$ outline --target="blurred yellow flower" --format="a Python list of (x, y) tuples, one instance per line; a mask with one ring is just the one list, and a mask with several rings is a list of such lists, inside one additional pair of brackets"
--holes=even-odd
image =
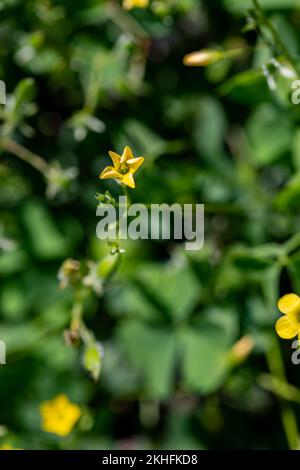
[(135, 8), (147, 8), (149, 5), (149, 0), (123, 0), (123, 7), (128, 10)]
[(279, 310), (284, 314), (276, 323), (276, 331), (279, 336), (284, 339), (293, 339), (297, 334), (300, 340), (300, 297), (293, 293), (284, 296), (279, 300), (278, 305)]
[(13, 448), (11, 444), (7, 443), (2, 443), (4, 444), (0, 445), (0, 450), (21, 450), (23, 449)]
[(109, 151), (109, 154), (112, 160), (114, 166), (109, 166), (105, 168), (102, 172), (100, 176), (101, 179), (111, 179), (109, 178), (117, 179), (121, 183), (131, 188), (135, 188), (134, 174), (143, 163), (144, 161), (144, 157), (139, 157), (135, 158), (130, 148), (131, 147), (126, 146), (121, 157), (120, 155), (112, 151)]
[(42, 429), (47, 432), (53, 433), (63, 437), (67, 436), (72, 430), (74, 426), (78, 420), (81, 414), (80, 408), (75, 404), (71, 403), (66, 395), (60, 394), (52, 400), (43, 402), (40, 407), (40, 412), (42, 419)]
[(231, 358), (233, 362), (238, 363), (242, 362), (247, 359), (247, 358), (253, 349), (255, 344), (253, 338), (249, 335), (245, 335), (236, 342), (233, 346), (231, 350)]

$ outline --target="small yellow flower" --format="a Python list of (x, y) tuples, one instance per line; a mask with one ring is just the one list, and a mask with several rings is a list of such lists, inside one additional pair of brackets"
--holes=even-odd
[(276, 331), (279, 336), (284, 339), (293, 339), (297, 334), (300, 340), (300, 297), (297, 295), (292, 293), (286, 295), (279, 300), (278, 305), (279, 310), (284, 314), (276, 323)]
[(13, 448), (11, 444), (7, 443), (3, 443), (0, 447), (0, 450), (21, 450), (23, 449)]
[(70, 402), (66, 395), (60, 394), (52, 400), (43, 402), (40, 407), (40, 412), (42, 419), (42, 429), (47, 432), (53, 433), (63, 437), (67, 436), (72, 430), (74, 426), (78, 420), (81, 414), (80, 407)]
[(112, 178), (116, 179), (121, 183), (131, 188), (135, 188), (134, 174), (143, 163), (144, 161), (144, 157), (134, 157), (130, 147), (126, 146), (121, 157), (120, 155), (112, 151), (109, 151), (109, 154), (112, 160), (114, 166), (109, 166), (104, 169), (100, 175), (100, 179), (108, 179)]
[(149, 0), (123, 0), (123, 8), (130, 10), (134, 8), (147, 8), (149, 5)]

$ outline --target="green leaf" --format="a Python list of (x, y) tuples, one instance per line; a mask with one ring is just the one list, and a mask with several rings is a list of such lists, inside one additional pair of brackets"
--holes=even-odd
[(178, 266), (171, 263), (169, 265), (149, 264), (144, 266), (138, 273), (139, 286), (150, 302), (152, 298), (153, 305), (164, 306), (167, 315), (175, 321), (185, 319), (192, 312), (198, 301), (201, 295), (201, 287), (198, 283), (194, 275), (188, 265)]
[(266, 165), (274, 162), (285, 155), (285, 153), (289, 151), (292, 138), (293, 129), (289, 118), (287, 114), (279, 111), (273, 106), (270, 104), (264, 104), (256, 109), (249, 120), (247, 126), (247, 131), (252, 151), (251, 153), (251, 157), (258, 166)]
[(35, 92), (35, 87), (34, 80), (31, 78), (27, 78), (22, 80), (21, 80), (18, 84), (14, 92), (15, 102), (15, 112), (17, 112), (24, 102), (28, 102), (32, 100), (34, 98)]
[(22, 318), (25, 315), (30, 303), (30, 299), (24, 287), (20, 282), (12, 281), (7, 281), (3, 286), (1, 290), (0, 297), (0, 309), (3, 315), (8, 319), (13, 320)]
[(183, 352), (183, 383), (188, 391), (194, 391), (206, 394), (216, 391), (222, 384), (226, 378), (227, 372), (229, 346), (228, 341), (224, 333), (223, 329), (204, 320), (198, 330), (192, 329), (188, 329), (182, 332), (181, 337), (181, 341)]
[(205, 97), (199, 102), (196, 113), (195, 120), (195, 128), (193, 136), (196, 148), (201, 152), (208, 156), (216, 158), (217, 155), (221, 153), (223, 148), (226, 129), (226, 120), (223, 109), (218, 101), (209, 97)]
[(278, 194), (275, 199), (275, 204), (279, 209), (284, 210), (294, 210), (299, 207), (300, 197), (300, 172), (297, 172), (288, 183)]
[(35, 202), (30, 202), (23, 207), (22, 217), (31, 248), (35, 255), (43, 259), (52, 259), (67, 256), (71, 248), (70, 243), (75, 234), (70, 232), (69, 237), (65, 237), (59, 230), (49, 211), (42, 204)]
[(244, 103), (248, 105), (260, 103), (267, 100), (270, 96), (270, 92), (266, 82), (266, 80), (261, 70), (251, 70), (242, 72), (230, 78), (219, 87), (219, 91), (221, 95), (229, 95), (229, 97), (236, 101)]
[[(294, 8), (299, 7), (299, 0), (260, 0), (260, 4), (262, 8), (267, 10), (282, 9), (290, 9)], [(223, 0), (224, 5), (230, 12), (238, 14), (245, 14), (249, 8), (253, 8), (253, 0)]]
[(255, 248), (238, 246), (232, 249), (230, 253), (230, 257), (235, 266), (242, 270), (247, 271), (259, 271), (267, 269), (271, 267), (278, 258), (283, 252), (283, 248), (275, 244), (270, 244), (268, 245), (263, 245)]
[(28, 262), (28, 257), (26, 252), (22, 250), (17, 250), (12, 252), (6, 252), (0, 253), (0, 275), (8, 275), (24, 270)]
[(172, 381), (174, 373), (176, 346), (176, 341), (172, 331), (154, 328), (135, 321), (129, 321), (121, 324), (118, 333), (121, 343), (127, 356), (134, 367), (136, 367), (141, 374), (143, 379), (143, 387), (147, 395), (152, 398), (157, 398), (161, 399), (166, 398), (170, 395), (172, 388)]
[(300, 171), (300, 129), (298, 128), (295, 132), (292, 141), (292, 159), (294, 167), (297, 171)]

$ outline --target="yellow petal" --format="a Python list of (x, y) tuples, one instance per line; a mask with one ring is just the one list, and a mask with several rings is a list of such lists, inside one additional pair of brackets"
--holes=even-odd
[(298, 295), (292, 293), (284, 296), (278, 301), (278, 307), (281, 312), (287, 315), (292, 314), (293, 314), (298, 310), (300, 309), (300, 299)]
[(67, 396), (63, 394), (60, 394), (56, 396), (56, 398), (52, 401), (56, 404), (54, 405), (64, 408), (67, 404), (68, 406), (69, 400)]
[(110, 166), (107, 166), (102, 172), (100, 176), (100, 179), (121, 178), (122, 178), (122, 175), (118, 172), (116, 171), (114, 167)]
[(139, 158), (135, 158), (127, 160), (127, 164), (130, 169), (130, 171), (135, 172), (136, 172), (138, 168), (142, 165), (144, 161), (144, 157), (137, 157)]
[(134, 178), (132, 173), (128, 173), (124, 175), (121, 181), (123, 184), (131, 188), (135, 188), (135, 183)]
[(291, 339), (293, 338), (299, 333), (300, 329), (300, 324), (295, 321), (294, 321), (288, 316), (286, 315), (282, 317), (276, 322), (275, 328), (277, 333), (281, 338), (286, 339)]
[(131, 147), (126, 146), (123, 152), (121, 159), (120, 158), (120, 163), (122, 164), (128, 160), (129, 159), (133, 159), (134, 157), (132, 152), (130, 148)]
[(120, 158), (121, 160), (120, 154), (119, 156), (116, 152), (110, 151), (109, 150), (109, 155), (112, 160), (114, 166), (116, 170), (118, 170), (120, 166)]
[(136, 7), (137, 8), (146, 8), (149, 4), (149, 0), (123, 0), (123, 6), (124, 8), (129, 10)]

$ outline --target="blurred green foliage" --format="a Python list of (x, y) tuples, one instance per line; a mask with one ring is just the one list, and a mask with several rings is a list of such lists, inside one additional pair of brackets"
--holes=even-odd
[[(25, 449), (177, 448), (182, 449), (227, 448), (287, 448), (287, 443), (280, 417), (281, 387), (265, 374), (276, 375), (275, 339), (276, 302), (281, 293), (300, 290), (300, 218), (297, 210), (300, 199), (300, 108), (291, 104), (291, 80), (269, 60), (288, 60), (252, 28), (242, 33), (251, 0), (152, 0), (150, 8), (125, 11), (117, 0), (1, 0), (0, 5), (0, 77), (7, 85), (7, 104), (1, 107), (0, 166), (0, 337), (7, 344), (7, 365), (0, 368), (0, 438)], [(71, 288), (60, 290), (56, 272), (67, 257), (95, 263), (108, 262), (109, 246), (96, 238), (96, 193), (108, 191), (116, 198), (120, 192), (115, 182), (97, 179), (108, 162), (107, 150), (121, 151), (128, 144), (136, 155), (145, 155), (145, 163), (136, 178), (138, 187), (130, 193), (133, 202), (204, 203), (206, 207), (206, 247), (198, 252), (187, 252), (179, 242), (126, 241), (118, 271), (84, 300), (84, 319), (94, 342), (89, 349), (67, 347), (62, 334), (70, 325), (73, 300)], [(83, 416), (71, 436), (61, 439), (40, 430), (39, 403), (63, 392), (82, 407)], [(260, 4), (277, 29), (285, 46), (297, 62), (299, 51), (299, 2), (295, 0), (261, 0)], [(209, 47), (243, 47), (243, 55), (218, 62), (205, 69), (184, 67), (182, 60), (186, 53)], [(243, 336), (252, 338), (255, 347), (241, 361), (232, 354), (234, 344)], [(300, 385), (298, 369), (290, 364), (291, 346), (282, 344), (288, 379), (296, 387)], [(89, 286), (111, 266), (87, 264)], [(297, 401), (289, 388), (284, 403)], [(100, 377), (95, 383), (85, 369)], [(295, 415), (299, 418), (299, 408), (292, 404)], [(99, 348), (99, 340), (104, 348), (104, 358)]]

